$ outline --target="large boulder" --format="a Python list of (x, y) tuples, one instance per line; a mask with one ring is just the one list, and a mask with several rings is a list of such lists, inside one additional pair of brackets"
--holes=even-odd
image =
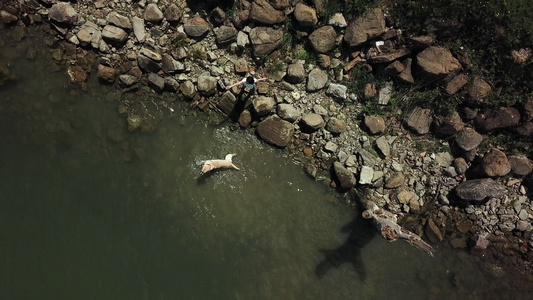
[(78, 20), (78, 15), (75, 9), (67, 2), (60, 2), (53, 5), (50, 9), (48, 15), (51, 20), (61, 23), (69, 25), (74, 25)]
[(492, 89), (490, 84), (485, 80), (479, 76), (474, 76), (474, 77), (468, 86), (467, 91), (469, 97), (471, 102), (475, 104), (483, 104), (486, 100), (490, 94)]
[(304, 67), (302, 63), (296, 62), (297, 63), (290, 64), (287, 68), (287, 73), (285, 77), (285, 79), (287, 82), (295, 84), (300, 83), (305, 80), (306, 73)]
[(326, 129), (327, 130), (333, 134), (338, 135), (347, 130), (347, 124), (345, 121), (332, 117), (327, 122), (325, 127)]
[(217, 80), (215, 77), (211, 76), (209, 72), (206, 72), (201, 74), (198, 78), (197, 83), (198, 90), (200, 94), (207, 96), (214, 94), (216, 91), (217, 84)]
[(469, 151), (474, 149), (481, 143), (483, 139), (482, 135), (477, 132), (474, 129), (467, 127), (460, 131), (455, 140), (458, 146), (464, 150)]
[(255, 0), (252, 4), (249, 11), (249, 19), (261, 23), (271, 25), (279, 23), (285, 20), (285, 16), (283, 12), (278, 10), (271, 5), (267, 0)]
[(277, 115), (281, 118), (287, 121), (292, 122), (296, 121), (297, 120), (301, 117), (301, 111), (297, 108), (290, 104), (284, 103), (282, 103), (277, 106)]
[(118, 13), (113, 11), (107, 15), (106, 19), (109, 24), (128, 30), (131, 30), (133, 27), (131, 22), (129, 18)]
[(385, 18), (383, 12), (380, 8), (375, 8), (368, 10), (355, 20), (349, 24), (344, 35), (344, 39), (349, 46), (359, 46), (369, 40), (378, 36), (382, 34), (386, 31), (385, 22)]
[(258, 124), (257, 128), (257, 132), (260, 137), (267, 142), (271, 144), (275, 145), (279, 147), (285, 147), (291, 142), (294, 131), (294, 126), (290, 122), (283, 120), (275, 115), (274, 115), (267, 118)]
[(268, 55), (278, 47), (281, 45), (284, 32), (280, 29), (276, 29), (269, 27), (254, 27), (249, 34), (253, 49), (254, 55), (257, 56)]
[(187, 35), (192, 37), (197, 38), (202, 36), (208, 32), (210, 28), (209, 24), (207, 21), (200, 17), (195, 17), (186, 21), (185, 22), (183, 28), (185, 32)]
[(314, 68), (309, 74), (306, 89), (307, 92), (315, 92), (324, 88), (326, 85), (328, 78), (328, 74), (323, 70), (319, 68)]
[(276, 103), (273, 97), (262, 96), (258, 96), (252, 100), (252, 105), (254, 110), (257, 114), (259, 117), (265, 116), (269, 114), (273, 111), (276, 104)]
[(481, 164), (482, 168), (486, 175), (492, 177), (503, 176), (507, 174), (511, 171), (511, 165), (508, 160), (506, 154), (499, 149), (493, 148), (484, 156)]
[(461, 65), (458, 60), (454, 57), (450, 51), (444, 48), (432, 46), (417, 54), (416, 61), (422, 77), (429, 80), (433, 80), (442, 78), (454, 72), (461, 70)]
[(294, 16), (300, 26), (305, 27), (311, 27), (317, 24), (318, 23), (318, 19), (316, 11), (313, 8), (299, 2), (299, 3), (296, 4), (294, 11)]
[(337, 35), (335, 30), (332, 26), (329, 25), (318, 28), (310, 34), (308, 39), (311, 45), (316, 52), (322, 53), (326, 53), (332, 50), (336, 46), (335, 43)]
[(123, 29), (122, 28), (111, 25), (107, 25), (103, 28), (102, 33), (102, 38), (111, 43), (115, 45), (119, 44), (123, 44), (127, 40), (128, 36), (127, 32)]
[(321, 115), (314, 113), (308, 113), (303, 116), (301, 120), (302, 124), (304, 128), (313, 132), (323, 127), (325, 123), (323, 118)]
[(164, 16), (164, 15), (156, 3), (149, 3), (146, 7), (145, 11), (144, 12), (144, 19), (148, 22), (155, 23), (159, 23), (163, 20)]
[(477, 115), (475, 119), (476, 128), (481, 132), (485, 132), (493, 130), (506, 128), (515, 126), (519, 124), (521, 118), (520, 113), (516, 108), (510, 107), (500, 108), (490, 109), (482, 113)]
[(224, 25), (219, 27), (217, 32), (216, 33), (216, 42), (219, 44), (224, 44), (235, 41), (237, 36), (238, 31), (236, 30), (234, 26), (224, 26)]
[(369, 131), (372, 135), (385, 133), (386, 128), (386, 124), (384, 118), (380, 116), (376, 115), (369, 115), (364, 117), (364, 124), (365, 126)]
[(429, 133), (430, 127), (432, 120), (432, 110), (419, 107), (415, 107), (415, 108), (410, 114), (407, 119), (406, 125), (412, 130), (418, 134), (423, 135)]
[(489, 198), (499, 198), (505, 195), (505, 187), (491, 178), (484, 178), (482, 179), (478, 179), (468, 180), (460, 184), (455, 188), (455, 192), (457, 196), (461, 199), (466, 201), (477, 202), (481, 202)]
[(519, 176), (525, 176), (529, 174), (533, 171), (533, 165), (532, 163), (526, 156), (522, 155), (514, 155), (508, 157), (508, 160), (511, 166), (511, 169), (513, 173)]
[(346, 190), (351, 188), (355, 186), (357, 183), (357, 181), (353, 173), (345, 167), (340, 162), (336, 161), (333, 165), (334, 171), (337, 178), (339, 182), (341, 188)]

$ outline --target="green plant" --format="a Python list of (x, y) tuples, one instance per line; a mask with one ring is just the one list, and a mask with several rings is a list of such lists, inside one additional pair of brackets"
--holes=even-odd
[(189, 45), (190, 41), (190, 39), (184, 34), (182, 34), (178, 33), (172, 40), (171, 45), (172, 43), (173, 48), (181, 48), (186, 46)]
[(285, 65), (282, 61), (278, 60), (276, 60), (268, 64), (266, 69), (268, 73), (272, 75), (281, 72), (285, 69)]
[(296, 53), (296, 59), (300, 60), (304, 60), (306, 63), (315, 64), (316, 64), (317, 60), (317, 56), (316, 53), (307, 51), (308, 50), (302, 49)]
[(200, 59), (204, 60), (207, 58), (207, 54), (205, 49), (202, 45), (196, 44), (189, 48), (188, 57), (192, 59)]

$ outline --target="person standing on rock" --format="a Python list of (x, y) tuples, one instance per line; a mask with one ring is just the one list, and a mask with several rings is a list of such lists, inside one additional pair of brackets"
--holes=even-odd
[(227, 87), (227, 91), (234, 87), (238, 85), (242, 84), (244, 89), (248, 89), (250, 94), (253, 94), (255, 91), (257, 82), (267, 80), (267, 78), (265, 77), (257, 79), (251, 75), (244, 78), (240, 81), (234, 84)]

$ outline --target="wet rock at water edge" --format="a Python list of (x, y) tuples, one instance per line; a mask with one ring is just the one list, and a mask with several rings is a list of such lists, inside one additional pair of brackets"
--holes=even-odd
[(257, 131), (260, 137), (264, 140), (270, 143), (279, 147), (285, 147), (291, 142), (294, 131), (294, 127), (291, 123), (284, 120), (275, 115), (267, 118), (258, 124)]
[(346, 168), (339, 162), (334, 162), (333, 166), (335, 174), (340, 183), (340, 187), (346, 190), (347, 190), (355, 186), (357, 182), (355, 177), (353, 173)]

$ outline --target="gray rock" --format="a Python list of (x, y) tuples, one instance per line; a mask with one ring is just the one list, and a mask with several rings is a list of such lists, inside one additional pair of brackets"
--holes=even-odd
[(359, 174), (359, 184), (365, 185), (370, 184), (371, 184), (374, 176), (374, 171), (372, 167), (364, 166), (362, 166), (361, 171)]
[(505, 193), (505, 187), (499, 183), (490, 178), (485, 178), (481, 179), (476, 179), (468, 180), (458, 185), (455, 189), (457, 196), (463, 200), (467, 201), (478, 202), (486, 200), (488, 198), (501, 198)]
[(365, 116), (364, 120), (364, 124), (371, 134), (375, 135), (377, 134), (381, 134), (386, 131), (386, 126), (385, 121), (382, 116), (375, 115), (371, 115), (369, 116)]
[(60, 2), (53, 5), (49, 10), (48, 15), (51, 20), (69, 25), (73, 25), (77, 23), (78, 19), (78, 14), (74, 8), (67, 2)]
[(333, 165), (335, 173), (341, 187), (342, 188), (346, 190), (351, 188), (355, 186), (357, 182), (355, 177), (353, 173), (343, 166), (340, 162), (336, 161)]
[(107, 22), (113, 25), (124, 29), (131, 30), (133, 27), (131, 22), (128, 17), (122, 15), (117, 12), (113, 11), (114, 12), (109, 13), (106, 18)]
[(295, 84), (303, 82), (305, 79), (306, 73), (304, 69), (304, 67), (302, 63), (297, 62), (292, 64), (288, 65), (287, 69), (287, 73), (285, 77), (285, 80), (290, 83)]
[(482, 164), (482, 168), (486, 175), (492, 177), (501, 176), (505, 175), (511, 171), (511, 166), (509, 162), (505, 153), (498, 149), (493, 148), (483, 157)]
[(368, 10), (348, 25), (345, 32), (344, 39), (350, 47), (354, 47), (359, 46), (367, 41), (380, 35), (386, 31), (385, 22), (385, 18), (382, 10), (378, 8)]
[(327, 82), (328, 78), (328, 77), (327, 73), (319, 68), (314, 68), (309, 74), (306, 89), (309, 92), (315, 92), (320, 90), (324, 88)]
[(510, 107), (505, 107), (503, 108), (496, 108), (487, 110), (477, 115), (474, 121), (477, 129), (481, 132), (485, 132), (494, 130), (498, 129), (502, 129), (515, 126), (519, 124), (521, 118), (520, 113), (516, 108)]
[(468, 86), (467, 91), (469, 97), (472, 102), (476, 104), (483, 104), (491, 93), (492, 88), (490, 84), (485, 80), (479, 76), (474, 76), (474, 77)]
[(450, 51), (446, 49), (441, 47), (431, 46), (426, 49), (418, 54), (416, 60), (422, 76), (424, 76), (426, 79), (433, 80), (442, 78), (451, 73), (460, 71), (462, 67), (458, 60), (452, 55)]
[(237, 34), (237, 40), (236, 38), (237, 45), (240, 49), (247, 47), (250, 43), (249, 35), (242, 31), (239, 31)]
[(103, 28), (102, 33), (102, 38), (111, 43), (116, 44), (124, 44), (127, 39), (128, 35), (126, 31), (125, 31), (121, 28), (111, 25), (107, 25)]
[(418, 134), (423, 135), (429, 132), (432, 120), (432, 111), (429, 109), (425, 109), (420, 107), (416, 107), (410, 114), (407, 119), (406, 125), (412, 130)]
[(277, 113), (279, 117), (285, 120), (290, 122), (294, 122), (300, 118), (301, 116), (301, 111), (294, 107), (293, 105), (284, 103), (283, 104), (279, 104), (277, 107)]
[(327, 121), (325, 129), (335, 135), (338, 135), (347, 130), (347, 124), (345, 121), (332, 117)]
[(358, 150), (357, 153), (361, 159), (363, 167), (364, 166), (374, 167), (378, 162), (380, 160), (371, 152), (362, 148)]
[(468, 168), (469, 167), (465, 159), (463, 158), (457, 158), (453, 160), (453, 165), (457, 174), (464, 174)]
[(18, 21), (18, 17), (4, 10), (0, 10), (0, 22), (2, 22), (4, 24), (10, 24), (15, 22)]
[(151, 88), (152, 87), (156, 92), (160, 93), (163, 92), (163, 91), (165, 87), (165, 79), (160, 76), (154, 73), (149, 73), (148, 76), (148, 82)]
[(273, 97), (262, 96), (258, 96), (252, 100), (252, 105), (254, 110), (257, 114), (259, 117), (265, 116), (269, 114), (274, 110), (276, 103)]
[(314, 113), (308, 113), (303, 116), (301, 120), (304, 127), (312, 131), (315, 131), (323, 127), (324, 127), (324, 120), (321, 115)]
[(249, 35), (253, 50), (254, 55), (257, 56), (268, 55), (281, 45), (284, 32), (282, 29), (276, 29), (269, 27), (255, 27), (250, 31)]
[[(386, 82), (383, 87), (379, 90), (378, 100), (378, 104), (381, 105), (387, 105), (392, 96), (394, 88), (392, 82)], [(366, 95), (366, 90), (365, 93)]]
[(138, 42), (142, 43), (145, 41), (146, 37), (146, 32), (145, 28), (144, 19), (137, 17), (133, 17), (132, 20), (132, 25), (134, 34)]
[(512, 169), (513, 173), (519, 176), (525, 176), (529, 174), (533, 171), (533, 165), (529, 159), (526, 156), (522, 155), (514, 155), (508, 157), (508, 160), (511, 166), (511, 171)]
[[(227, 115), (229, 116), (233, 111), (237, 100), (234, 94), (229, 91), (226, 91), (222, 96), (220, 100), (216, 104), (219, 109)], [(247, 125), (247, 123), (246, 126), (242, 126), (244, 127), (248, 126)]]
[(294, 11), (294, 16), (300, 26), (305, 27), (311, 27), (317, 24), (318, 22), (318, 18), (316, 12), (313, 8), (299, 2), (299, 3), (296, 4)]
[(336, 42), (337, 34), (334, 28), (330, 25), (326, 25), (315, 30), (309, 35), (308, 39), (313, 49), (317, 52), (322, 53), (326, 53), (334, 49), (336, 45), (335, 42)]
[(236, 40), (237, 35), (238, 31), (232, 26), (221, 26), (216, 33), (216, 42), (219, 44), (224, 44), (232, 42)]
[(482, 142), (483, 138), (480, 134), (473, 129), (468, 127), (467, 127), (460, 131), (455, 140), (458, 146), (462, 148), (463, 150), (468, 151), (475, 149), (478, 145)]
[(101, 32), (99, 28), (99, 26), (92, 22), (88, 21), (80, 28), (80, 29), (76, 35), (77, 35), (79, 41), (82, 46), (86, 46), (90, 44), (94, 48), (98, 48), (101, 40)]
[(212, 95), (215, 93), (217, 85), (217, 80), (215, 77), (211, 76), (209, 72), (203, 72), (198, 78), (197, 82), (198, 92), (203, 95), (207, 96)]
[(324, 146), (324, 150), (330, 153), (336, 153), (338, 149), (338, 145), (332, 142), (333, 141), (328, 141)]
[(189, 36), (197, 38), (202, 36), (208, 32), (210, 28), (209, 24), (207, 21), (200, 17), (196, 17), (185, 21), (185, 22), (183, 26), (185, 33)]
[(144, 19), (148, 22), (155, 23), (159, 23), (163, 20), (164, 16), (162, 12), (159, 8), (157, 4), (153, 3), (149, 3), (146, 7), (144, 14)]
[(172, 3), (166, 8), (164, 12), (164, 16), (168, 22), (175, 23), (180, 21), (182, 16), (182, 11), (176, 4)]
[(275, 115), (273, 115), (260, 122), (257, 127), (257, 131), (260, 137), (267, 142), (271, 144), (275, 145), (279, 147), (285, 147), (291, 142), (293, 135), (294, 131), (294, 127), (291, 123), (284, 120)]
[(123, 75), (119, 75), (119, 84), (123, 87), (129, 87), (133, 85), (139, 81), (137, 77), (134, 76), (129, 74), (121, 74)]
[(341, 28), (345, 28), (348, 25), (345, 18), (342, 14), (343, 13), (336, 13), (329, 19), (327, 24), (330, 25)]
[(347, 88), (346, 86), (341, 84), (331, 83), (328, 87), (326, 91), (327, 95), (337, 99), (344, 100), (348, 99), (347, 98)]
[(185, 70), (185, 66), (181, 62), (176, 60), (169, 54), (164, 53), (161, 57), (162, 57), (161, 64), (163, 71), (168, 74), (173, 74), (179, 71), (183, 71)]
[(164, 90), (173, 93), (177, 92), (179, 90), (180, 86), (179, 82), (174, 78), (172, 77), (165, 77), (164, 80)]
[(382, 154), (382, 155), (386, 157), (390, 155), (390, 145), (388, 141), (388, 138), (384, 136), (382, 136), (377, 139), (376, 140), (376, 145)]
[(161, 64), (158, 62), (140, 53), (137, 58), (137, 62), (140, 68), (146, 72), (151, 73), (149, 72), (156, 73), (161, 69)]
[(386, 180), (384, 188), (391, 189), (397, 188), (403, 185), (405, 180), (405, 176), (401, 172), (397, 172), (393, 174)]
[(249, 19), (261, 23), (271, 25), (279, 23), (285, 20), (285, 16), (283, 12), (276, 9), (266, 0), (256, 0), (253, 1), (249, 11)]
[(196, 89), (195, 85), (191, 81), (187, 80), (180, 85), (180, 90), (183, 95), (188, 98), (192, 98), (196, 93)]

